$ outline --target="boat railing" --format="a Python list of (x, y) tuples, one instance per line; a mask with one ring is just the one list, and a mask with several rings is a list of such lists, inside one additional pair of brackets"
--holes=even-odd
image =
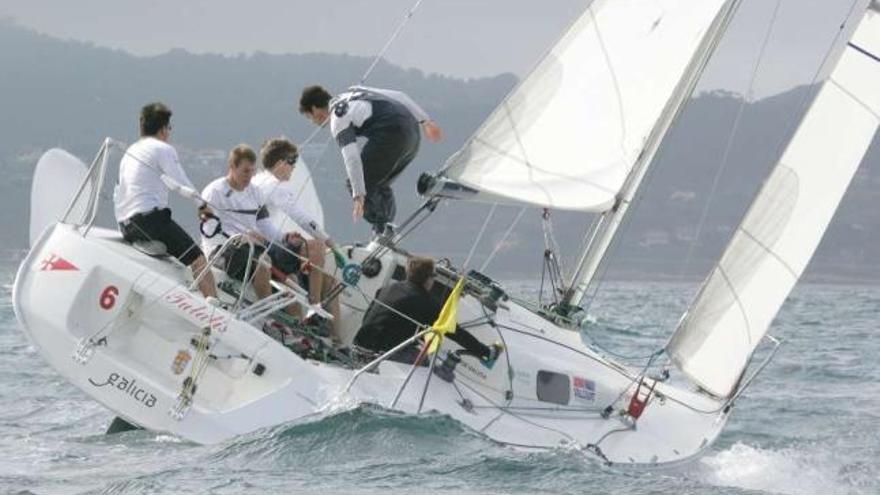
[[(208, 267), (214, 266), (224, 255), (232, 247), (247, 243), (248, 247), (248, 256), (241, 287), (235, 303), (231, 310), (237, 318), (247, 323), (258, 321), (267, 316), (292, 304), (297, 303), (309, 307), (308, 293), (298, 286), (285, 284), (274, 284), (276, 291), (271, 295), (243, 308), (244, 299), (247, 283), (251, 278), (255, 266), (254, 262), (261, 263), (254, 241), (246, 234), (236, 234), (231, 236), (218, 248), (210, 256), (207, 263)], [(195, 291), (202, 279), (206, 276), (207, 270), (203, 270), (194, 279), (189, 287), (189, 291)]]
[(111, 148), (120, 144), (108, 137), (103, 142), (97, 154), (89, 167), (83, 180), (61, 219), (61, 223), (72, 225), (80, 228), (81, 233), (84, 237), (91, 228), (95, 220), (100, 203), (101, 195)]

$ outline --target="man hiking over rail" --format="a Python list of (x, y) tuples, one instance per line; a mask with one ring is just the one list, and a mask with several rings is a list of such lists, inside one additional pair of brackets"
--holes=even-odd
[(390, 186), (394, 180), (409, 164), (418, 152), (420, 141), (420, 127), (430, 142), (438, 142), (444, 137), (441, 129), (407, 94), (397, 91), (357, 86), (333, 98), (322, 86), (309, 86), (303, 90), (299, 104), (299, 111), (317, 125), (322, 127), (329, 119), (331, 132), (340, 148), (344, 159), (348, 182), (354, 204), (353, 219), (363, 217), (378, 235), (385, 233), (386, 225), (393, 220), (396, 210), (394, 195)]
[(139, 121), (141, 138), (127, 148), (120, 162), (119, 180), (114, 191), (115, 216), (124, 240), (131, 243), (139, 241), (157, 241), (163, 243), (167, 253), (192, 269), (194, 278), (207, 270), (199, 280), (199, 289), (205, 297), (216, 297), (215, 283), (204, 254), (189, 234), (173, 220), (168, 205), (168, 193), (170, 189), (190, 198), (198, 195), (180, 164), (176, 150), (169, 143), (172, 127), (170, 122), (172, 111), (161, 102), (147, 104), (142, 108)]

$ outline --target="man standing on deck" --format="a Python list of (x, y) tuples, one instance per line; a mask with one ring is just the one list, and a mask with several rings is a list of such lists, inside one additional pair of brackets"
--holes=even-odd
[(192, 269), (194, 277), (198, 277), (206, 270), (199, 283), (199, 289), (205, 297), (216, 297), (215, 283), (204, 254), (189, 234), (172, 219), (168, 203), (168, 190), (172, 189), (190, 198), (199, 196), (191, 182), (181, 167), (176, 150), (168, 143), (172, 128), (170, 121), (173, 112), (164, 104), (156, 102), (148, 104), (142, 108), (140, 116), (140, 139), (128, 147), (120, 162), (119, 179), (114, 192), (115, 216), (124, 240), (128, 242), (143, 241), (158, 241), (164, 244), (167, 253)]
[(364, 217), (378, 235), (385, 233), (386, 224), (392, 221), (397, 211), (391, 184), (414, 158), (420, 147), (420, 127), (429, 141), (438, 142), (444, 137), (441, 129), (407, 94), (397, 91), (357, 86), (333, 98), (322, 86), (309, 86), (303, 90), (299, 104), (299, 111), (317, 125), (322, 127), (329, 119), (331, 132), (342, 152), (354, 205), (353, 219)]

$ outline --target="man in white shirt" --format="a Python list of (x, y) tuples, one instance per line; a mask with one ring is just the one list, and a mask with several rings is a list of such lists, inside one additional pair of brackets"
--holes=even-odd
[(323, 126), (329, 119), (331, 132), (342, 152), (354, 205), (353, 216), (356, 220), (363, 216), (377, 234), (383, 234), (387, 223), (393, 220), (396, 210), (393, 192), (390, 186), (394, 180), (409, 164), (418, 152), (420, 141), (420, 127), (431, 142), (439, 142), (443, 136), (442, 131), (423, 109), (404, 93), (397, 91), (359, 86), (354, 87), (334, 98), (321, 86), (311, 86), (303, 89), (298, 110), (316, 125)]
[[(253, 274), (252, 284), (257, 295), (261, 299), (271, 295), (271, 280), (273, 268), (284, 277), (295, 275), (300, 281), (311, 285), (311, 279), (324, 279), (329, 277), (316, 269), (306, 278), (302, 271), (303, 265), (298, 257), (291, 255), (288, 250), (300, 254), (299, 247), (303, 239), (298, 233), (280, 231), (270, 219), (264, 195), (252, 182), (256, 169), (256, 154), (248, 145), (239, 145), (230, 152), (228, 174), (209, 183), (202, 192), (202, 197), (215, 208), (214, 215), (220, 220), (218, 232), (203, 232), (203, 246), (206, 252), (212, 253), (222, 245), (228, 237), (243, 233), (251, 239), (254, 249), (253, 257), (250, 256), (250, 245), (246, 242), (231, 248), (224, 256), (226, 263), (226, 271), (231, 277), (244, 281), (245, 272)], [(338, 303), (335, 298), (328, 309), (334, 316), (338, 315)], [(321, 293), (310, 294), (310, 303), (320, 303)], [(292, 306), (286, 309), (291, 314), (300, 316), (299, 308)], [(338, 339), (338, 333), (334, 330), (333, 337)], [(247, 265), (250, 257), (251, 265)]]
[[(172, 219), (168, 203), (169, 187), (190, 198), (198, 196), (195, 189), (180, 165), (176, 150), (168, 143), (172, 127), (170, 123), (172, 112), (163, 103), (151, 103), (142, 108), (140, 116), (140, 131), (141, 139), (129, 146), (120, 162), (119, 180), (114, 192), (115, 216), (124, 239), (129, 242), (144, 241), (158, 241), (164, 244), (168, 253), (192, 269), (194, 277), (198, 277), (207, 267), (206, 258), (190, 235)], [(215, 282), (209, 269), (200, 279), (199, 290), (207, 297), (216, 297)]]
[[(335, 245), (329, 235), (323, 230), (318, 222), (298, 204), (298, 198), (291, 189), (282, 184), (290, 181), (298, 158), (297, 146), (285, 138), (274, 138), (266, 141), (261, 149), (261, 162), (264, 169), (253, 179), (253, 183), (261, 192), (267, 207), (285, 213), (309, 238), (291, 236), (292, 242), (283, 243), (287, 249), (307, 259), (312, 266), (324, 267), (326, 248), (331, 248)], [(308, 283), (310, 298), (312, 303), (319, 301), (323, 294), (333, 286), (333, 280), (326, 276), (309, 276)], [(276, 267), (288, 274), (298, 272), (301, 264), (299, 259), (280, 250), (272, 255)]]

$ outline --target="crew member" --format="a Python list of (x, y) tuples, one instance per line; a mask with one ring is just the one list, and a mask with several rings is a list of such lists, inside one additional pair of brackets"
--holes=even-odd
[[(306, 259), (313, 266), (324, 268), (326, 248), (334, 248), (334, 242), (315, 219), (298, 204), (298, 197), (286, 183), (290, 181), (298, 159), (298, 150), (295, 144), (283, 137), (268, 139), (262, 147), (260, 153), (263, 170), (254, 177), (252, 182), (261, 192), (265, 207), (274, 215), (274, 211), (286, 214), (309, 238), (297, 235), (288, 235), (280, 242), (286, 249), (274, 249), (270, 252), (275, 267), (287, 274), (301, 273), (301, 258), (289, 254), (292, 252)], [(315, 270), (307, 278), (309, 297), (312, 304), (318, 303), (335, 284), (329, 275)], [(338, 301), (334, 298), (332, 310), (338, 306)], [(283, 225), (283, 230), (287, 229), (288, 225)], [(339, 323), (334, 320), (334, 328)], [(334, 333), (338, 336), (338, 328)]]
[[(434, 260), (416, 256), (409, 258), (406, 269), (406, 280), (392, 283), (381, 289), (376, 298), (365, 314), (361, 328), (355, 338), (355, 345), (380, 353), (388, 351), (413, 336), (419, 329), (418, 323), (427, 326), (434, 324), (442, 309), (443, 303), (429, 293), (434, 283)], [(462, 346), (467, 352), (479, 358), (484, 365), (491, 367), (503, 349), (502, 345), (495, 343), (491, 347), (483, 344), (470, 333), (459, 327), (454, 333), (447, 335), (450, 339)], [(391, 358), (399, 361), (412, 362), (418, 351), (414, 345), (399, 352)]]
[(363, 217), (378, 235), (385, 233), (386, 224), (392, 221), (397, 210), (391, 185), (394, 180), (416, 156), (420, 142), (420, 126), (429, 142), (438, 142), (444, 137), (441, 129), (407, 94), (397, 91), (357, 86), (333, 98), (322, 86), (311, 86), (303, 89), (298, 110), (316, 125), (323, 126), (329, 119), (331, 132), (340, 148), (343, 156), (350, 190), (353, 200), (353, 219)]
[[(169, 188), (191, 198), (198, 196), (191, 182), (180, 165), (176, 150), (169, 143), (172, 127), (170, 120), (173, 112), (166, 106), (159, 102), (147, 104), (140, 111), (140, 139), (128, 147), (120, 161), (119, 180), (114, 192), (115, 216), (124, 240), (129, 242), (144, 241), (158, 241), (164, 244), (167, 253), (192, 269), (194, 277), (199, 277), (208, 266), (204, 255), (190, 235), (173, 220), (168, 204), (168, 194)], [(216, 288), (212, 273), (208, 269), (200, 279), (199, 288), (204, 296), (216, 298)]]
[[(239, 234), (246, 236), (251, 242), (241, 242), (229, 247), (224, 256), (226, 272), (233, 278), (245, 282), (244, 277), (246, 273), (252, 274), (251, 283), (258, 298), (262, 299), (271, 295), (272, 266), (290, 265), (286, 257), (296, 258), (285, 252), (283, 246), (297, 246), (302, 237), (295, 233), (280, 231), (270, 219), (262, 192), (251, 182), (256, 170), (256, 153), (248, 145), (239, 145), (230, 152), (227, 175), (210, 182), (202, 192), (202, 197), (217, 210), (213, 213), (220, 222), (211, 232), (209, 228), (203, 228), (203, 245), (206, 252), (213, 253), (230, 237)], [(292, 304), (285, 310), (292, 315), (301, 316), (299, 308)], [(286, 275), (299, 275), (300, 264), (296, 263), (295, 270), (281, 270)], [(334, 298), (329, 309), (334, 316), (338, 315), (338, 304)], [(326, 276), (319, 272), (308, 278)], [(335, 330), (332, 337), (339, 340)], [(268, 253), (265, 247), (271, 243)]]

